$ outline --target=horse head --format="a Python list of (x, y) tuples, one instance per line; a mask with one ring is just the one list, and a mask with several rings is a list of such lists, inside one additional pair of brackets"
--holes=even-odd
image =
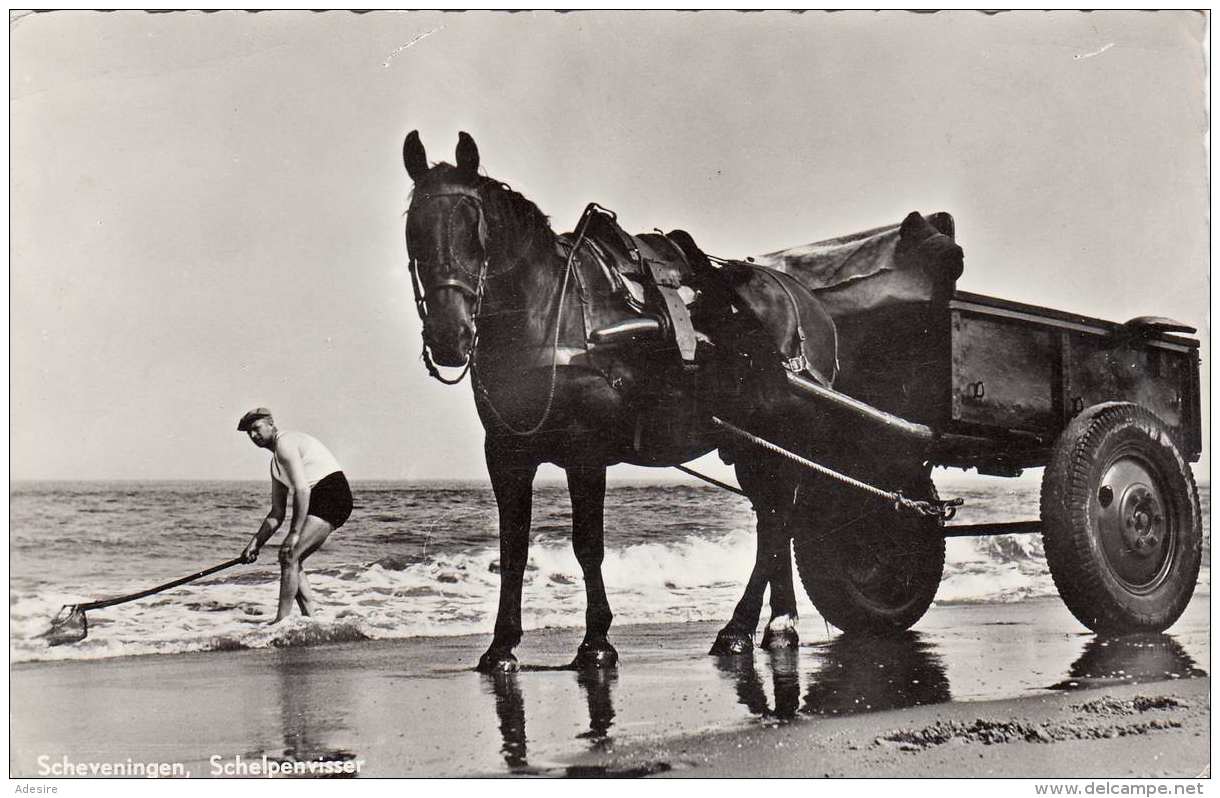
[(438, 363), (445, 366), (463, 366), (468, 360), (474, 347), (477, 316), (488, 271), (489, 255), (488, 227), (482, 186), (485, 180), (478, 175), (479, 154), (474, 140), (466, 133), (460, 133), (456, 151), (456, 167), (443, 162), (429, 168), (424, 148), (416, 131), (411, 131), (404, 142), (403, 155), (406, 170), (415, 185), (407, 215), (406, 241), (425, 343)]
[(545, 291), (525, 289), (523, 277), (526, 271), (550, 280), (558, 273), (553, 267), (556, 257), (555, 236), (546, 217), (534, 204), (502, 182), (479, 174), (479, 151), (472, 137), (460, 132), (456, 151), (456, 166), (441, 162), (430, 167), (417, 131), (409, 133), (403, 147), (404, 166), (415, 185), (407, 215), (406, 238), (417, 308), (423, 324), (426, 365), (439, 378), (427, 356), (430, 349), (437, 362), (446, 366), (470, 365), (474, 361), (481, 315), (486, 317), (490, 326), (498, 312), (522, 317), (522, 308), (532, 300), (545, 301)]

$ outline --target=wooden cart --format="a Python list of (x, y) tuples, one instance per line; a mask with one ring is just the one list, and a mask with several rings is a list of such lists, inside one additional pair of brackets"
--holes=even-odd
[[(833, 309), (843, 290), (858, 291), (860, 272), (902, 282), (893, 293), (902, 301), (877, 302), (873, 296), (838, 314), (841, 372), (833, 391), (794, 374), (788, 378), (796, 392), (870, 422), (912, 446), (924, 470), (906, 478), (906, 491), (934, 498), (929, 465), (972, 468), (986, 475), (1018, 476), (1024, 468), (1044, 466), (1039, 520), (943, 526), (930, 519), (868, 513), (862, 521), (859, 503), (832, 510), (794, 540), (797, 565), (812, 600), (826, 618), (844, 630), (886, 630), (911, 626), (932, 602), (942, 574), (945, 536), (1041, 532), (1048, 565), (1063, 601), (1080, 621), (1097, 632), (1162, 631), (1179, 618), (1193, 594), (1202, 557), (1201, 515), (1190, 463), (1198, 461), (1202, 447), (1198, 342), (1189, 326), (1163, 318), (1141, 317), (1123, 324), (956, 290), (962, 256), (948, 271), (933, 264), (895, 268), (892, 242), (884, 271), (871, 262), (860, 268), (859, 241), (898, 235), (896, 226), (801, 249), (800, 259), (782, 252), (759, 259), (809, 281)], [(815, 255), (815, 266), (840, 282), (822, 285), (803, 271)], [(951, 241), (952, 218), (940, 213), (926, 219)]]

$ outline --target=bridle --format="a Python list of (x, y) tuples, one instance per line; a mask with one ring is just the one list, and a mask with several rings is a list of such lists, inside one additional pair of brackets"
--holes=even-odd
[[(519, 260), (497, 273), (490, 273), (487, 246), (489, 236), (483, 198), (475, 187), (454, 186), (444, 192), (426, 193), (425, 202), (440, 197), (459, 197), (454, 209), (464, 202), (473, 202), (478, 214), (477, 233), (483, 258), (473, 287), (456, 275), (460, 272), (469, 275), (470, 271), (460, 266), (446, 270), (450, 275), (435, 285), (432, 290), (450, 286), (472, 299), (474, 304), (472, 316), (473, 336), (466, 363), (458, 377), (450, 379), (443, 376), (432, 361), (426, 337), (423, 342), (422, 358), (430, 376), (447, 385), (457, 385), (469, 372), (477, 391), (482, 395), (486, 406), (499, 422), (514, 436), (529, 436), (541, 430), (550, 415), (556, 391), (560, 332), (564, 304), (576, 254), (587, 233), (588, 213), (583, 218), (566, 259), (563, 281), (557, 298), (549, 392), (543, 411), (537, 422), (527, 429), (516, 428), (497, 410), (474, 365), (479, 337), (478, 325), (487, 279), (511, 272), (520, 264)], [(418, 273), (418, 258), (408, 257), (417, 313), (425, 326), (428, 315), (426, 292), (422, 290)], [(451, 228), (454, 216), (452, 209), (445, 228), (444, 253), (447, 261), (457, 262), (452, 253)], [(504, 190), (510, 190), (506, 184), (499, 184)]]
[[(426, 335), (423, 341), (421, 356), (429, 375), (446, 385), (459, 384), (473, 366), (478, 339), (478, 322), (481, 312), (490, 260), (487, 250), (488, 228), (482, 198), (476, 189), (457, 186), (443, 192), (427, 193), (427, 200), (444, 197), (458, 197), (446, 220), (443, 244), (444, 259), (440, 263), (446, 276), (432, 287), (431, 292), (444, 288), (452, 288), (473, 301), (472, 319), (473, 337), (465, 365), (457, 378), (445, 378), (431, 359)], [(482, 258), (477, 275), (473, 275), (453, 255), (451, 230), (456, 209), (466, 203), (472, 203), (477, 211), (477, 232)], [(409, 256), (409, 268), (417, 313), (425, 330), (428, 316), (427, 293), (423, 290), (418, 273), (418, 258)], [(468, 274), (474, 277), (473, 285), (465, 278)]]

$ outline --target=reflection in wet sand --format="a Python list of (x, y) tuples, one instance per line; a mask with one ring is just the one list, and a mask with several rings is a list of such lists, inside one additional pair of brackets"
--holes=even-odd
[(576, 683), (585, 691), (589, 717), (589, 729), (577, 737), (590, 740), (595, 748), (607, 746), (611, 741), (607, 733), (612, 726), (615, 715), (612, 700), (612, 693), (619, 674), (614, 670), (585, 669), (576, 672)]
[[(495, 698), (495, 706), (502, 743), (501, 753), (510, 771), (517, 773), (534, 773), (528, 762), (525, 704), (520, 682), (521, 673), (499, 673), (484, 676), (485, 685)], [(611, 740), (608, 733), (614, 721), (613, 690), (619, 674), (615, 671), (589, 669), (576, 671), (576, 682), (585, 694), (589, 718), (589, 729), (576, 737), (590, 741), (593, 751), (610, 745)], [(568, 668), (536, 668), (535, 670), (568, 670)]]
[(1195, 661), (1171, 635), (1152, 633), (1120, 636), (1099, 636), (1090, 638), (1081, 655), (1071, 666), (1068, 679), (1053, 685), (1048, 689), (1070, 690), (1124, 683), (1134, 684), (1169, 679), (1206, 677), (1206, 671), (1197, 667)]
[[(556, 750), (570, 750), (574, 736), (587, 751), (602, 752), (629, 744), (642, 721), (673, 725), (701, 723), (709, 716), (726, 723), (753, 716), (769, 726), (794, 722), (802, 716), (837, 716), (902, 709), (953, 701), (948, 665), (963, 673), (957, 693), (970, 699), (1015, 697), (1046, 684), (1046, 669), (1070, 676), (1056, 689), (1207, 676), (1181, 643), (1169, 635), (1139, 635), (1117, 638), (1071, 636), (1060, 633), (992, 632), (989, 624), (983, 633), (908, 631), (891, 636), (841, 634), (827, 641), (774, 652), (757, 650), (748, 655), (710, 658), (711, 668), (689, 659), (674, 663), (665, 677), (680, 686), (669, 705), (648, 675), (630, 671), (576, 671), (567, 666), (526, 666), (520, 673), (483, 677), (486, 693), (494, 697), (504, 771), (517, 775), (625, 776), (661, 772), (675, 764), (662, 758), (630, 771), (615, 771), (612, 765), (557, 765)], [(530, 679), (549, 701), (563, 700), (568, 711), (535, 719), (532, 758), (528, 756), (524, 691)], [(985, 693), (971, 692), (971, 678), (987, 678)], [(1006, 669), (989, 664), (1001, 660), (1006, 666), (1014, 649), (1019, 667)], [(713, 700), (685, 703), (689, 697), (705, 697), (710, 686)], [(1024, 653), (1036, 649), (1040, 658), (1031, 660)], [(971, 667), (982, 669), (984, 676), (974, 677)], [(582, 710), (588, 711), (588, 726), (583, 725)], [(1013, 643), (1004, 638), (1011, 634), (1020, 638)]]
[(825, 644), (814, 646), (823, 660), (822, 665), (811, 677), (802, 712), (815, 715), (842, 715), (946, 702), (951, 699), (949, 683), (940, 657), (931, 643), (925, 641), (919, 632), (908, 631), (895, 636), (841, 635)]
[(796, 716), (799, 706), (800, 683), (799, 678), (799, 649), (789, 648), (768, 653), (773, 691), (775, 697), (774, 708), (770, 705), (764, 686), (763, 679), (752, 655), (723, 656), (715, 658), (715, 667), (723, 674), (732, 679), (740, 704), (744, 705), (752, 714), (765, 719), (790, 720)]
[[(282, 764), (291, 763), (329, 763), (336, 766), (355, 760), (357, 756), (353, 751), (327, 746), (326, 739), (345, 727), (340, 714), (322, 716), (321, 711), (325, 708), (348, 707), (351, 697), (341, 691), (347, 684), (321, 672), (306, 660), (308, 654), (289, 649), (282, 653), (278, 668), (281, 719), (284, 747), (282, 756), (267, 754), (267, 760)], [(330, 767), (308, 776), (319, 777), (352, 778), (359, 774), (353, 772), (333, 772)]]
[(524, 701), (519, 682), (517, 673), (495, 673), (484, 677), (495, 697), (495, 707), (502, 741), (501, 752), (510, 770), (518, 770), (528, 766), (527, 754)]

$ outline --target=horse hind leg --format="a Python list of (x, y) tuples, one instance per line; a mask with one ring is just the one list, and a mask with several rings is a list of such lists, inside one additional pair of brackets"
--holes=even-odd
[(731, 619), (718, 633), (708, 653), (714, 656), (728, 656), (749, 653), (754, 649), (753, 638), (767, 585), (767, 577), (757, 558), (744, 592), (735, 609)]
[(719, 632), (709, 653), (713, 655), (736, 655), (751, 651), (754, 646), (754, 634), (757, 627), (767, 587), (772, 584), (773, 597), (775, 593), (773, 582), (777, 562), (781, 554), (786, 555), (786, 550), (779, 547), (782, 530), (779, 514), (773, 506), (758, 512), (756, 559), (742, 596), (735, 608), (731, 619)]
[(771, 458), (738, 457), (736, 467), (738, 479), (753, 504), (757, 519), (757, 540), (756, 559), (744, 592), (729, 622), (719, 633), (709, 653), (714, 655), (741, 654), (753, 649), (753, 639), (768, 584), (771, 592), (772, 616), (763, 637), (763, 648), (775, 648), (784, 643), (796, 646), (796, 603), (792, 583), (789, 522), (799, 489), (799, 479), (783, 464)]
[(573, 511), (573, 548), (583, 574), (586, 592), (586, 634), (578, 649), (573, 665), (577, 668), (611, 669), (617, 666), (618, 654), (606, 637), (613, 618), (606, 593), (601, 569), (604, 558), (604, 503), (606, 480), (606, 467), (570, 467), (566, 470)]
[(773, 570), (770, 583), (770, 595), (771, 617), (764, 630), (761, 648), (772, 651), (797, 648), (799, 644), (799, 636), (796, 628), (798, 617), (792, 574), (792, 563), (790, 551), (791, 537), (785, 533), (781, 546), (782, 551), (773, 562)]

